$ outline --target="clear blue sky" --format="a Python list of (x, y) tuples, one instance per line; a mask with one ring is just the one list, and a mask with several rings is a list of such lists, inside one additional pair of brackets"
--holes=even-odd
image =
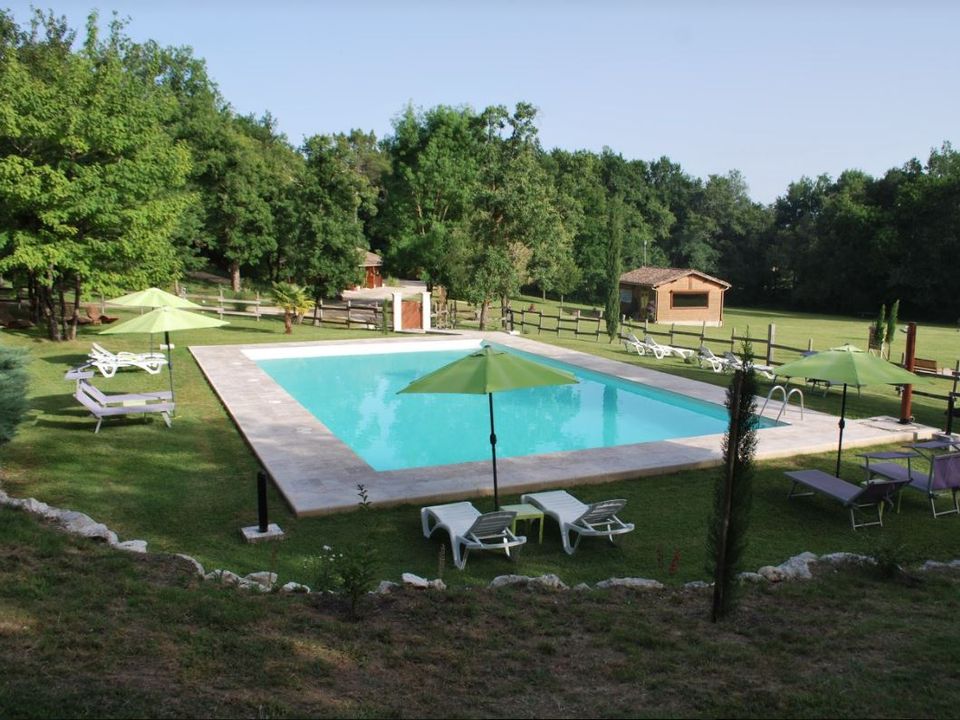
[[(757, 201), (771, 202), (795, 179), (856, 168), (877, 175), (914, 157), (925, 161), (931, 148), (957, 138), (960, 115), (960, 2), (742, 2), (478, 1), (308, 2), (304, 0), (116, 0), (93, 3), (62, 0), (48, 6), (81, 29), (87, 12), (96, 6), (106, 18), (114, 9), (131, 18), (127, 32), (136, 40), (151, 38), (164, 45), (189, 45), (203, 58), (226, 99), (241, 113), (270, 111), (294, 145), (308, 135), (360, 128), (383, 136), (391, 131), (391, 120), (406, 106), (514, 104), (525, 99), (540, 108), (539, 127), (543, 147), (599, 150), (606, 145), (629, 159), (654, 159), (664, 154), (698, 177), (740, 169)], [(7, 3), (21, 25), (27, 21), (30, 2)]]

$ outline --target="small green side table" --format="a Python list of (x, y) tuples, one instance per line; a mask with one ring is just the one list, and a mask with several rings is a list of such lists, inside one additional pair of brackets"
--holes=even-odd
[(528, 524), (533, 521), (539, 521), (539, 543), (542, 544), (544, 528), (544, 513), (533, 505), (527, 504), (516, 504), (512, 505), (505, 505), (500, 507), (500, 510), (517, 512), (510, 531), (516, 533), (517, 521), (526, 521)]

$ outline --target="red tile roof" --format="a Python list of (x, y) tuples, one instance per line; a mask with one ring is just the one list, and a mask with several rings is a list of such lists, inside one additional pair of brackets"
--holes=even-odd
[(641, 267), (622, 274), (619, 281), (626, 284), (650, 286), (655, 288), (692, 274), (717, 284), (725, 288), (731, 288), (730, 283), (694, 269), (674, 268)]

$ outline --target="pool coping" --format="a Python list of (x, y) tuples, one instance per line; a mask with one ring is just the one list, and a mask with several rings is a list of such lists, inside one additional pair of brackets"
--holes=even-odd
[[(374, 505), (424, 504), (493, 495), (490, 461), (376, 472), (242, 352), (250, 349), (344, 345), (360, 346), (378, 343), (434, 343), (455, 338), (485, 340), (590, 370), (719, 404), (725, 402), (726, 388), (502, 332), (466, 332), (366, 339), (234, 345), (194, 346), (188, 348), (235, 423), (297, 517), (320, 515), (355, 509), (359, 501), (357, 484), (363, 484)], [(720, 465), (722, 434), (513, 458), (497, 458), (499, 487), (502, 495), (544, 489), (607, 482)], [(802, 422), (793, 407), (781, 426), (759, 430), (756, 459), (771, 459), (831, 451), (837, 447), (837, 416), (806, 409)], [(931, 438), (938, 430), (917, 424), (900, 425), (894, 418), (880, 417), (846, 421), (843, 449)], [(781, 405), (772, 402), (763, 415), (774, 419)], [(660, 362), (680, 362), (666, 358)]]

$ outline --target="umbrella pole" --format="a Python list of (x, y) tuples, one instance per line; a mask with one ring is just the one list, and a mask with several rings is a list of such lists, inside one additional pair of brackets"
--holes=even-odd
[(845, 409), (847, 394), (847, 384), (844, 382), (843, 387), (840, 419), (838, 424), (839, 428), (839, 440), (835, 475), (838, 479), (840, 476), (840, 469), (843, 435), (845, 424)]
[(174, 388), (173, 371), (172, 352), (169, 337), (169, 332), (165, 330), (164, 338), (167, 351), (168, 371), (171, 395), (171, 400), (174, 404), (174, 408), (171, 412), (171, 416), (175, 415), (175, 403)]
[(499, 510), (498, 489), (497, 469), (496, 456), (496, 442), (497, 442), (494, 425), (494, 420), (493, 397), (492, 393), (488, 393), (490, 421), (490, 439), (492, 458), (494, 493), (494, 501), (495, 505), (494, 510)]

